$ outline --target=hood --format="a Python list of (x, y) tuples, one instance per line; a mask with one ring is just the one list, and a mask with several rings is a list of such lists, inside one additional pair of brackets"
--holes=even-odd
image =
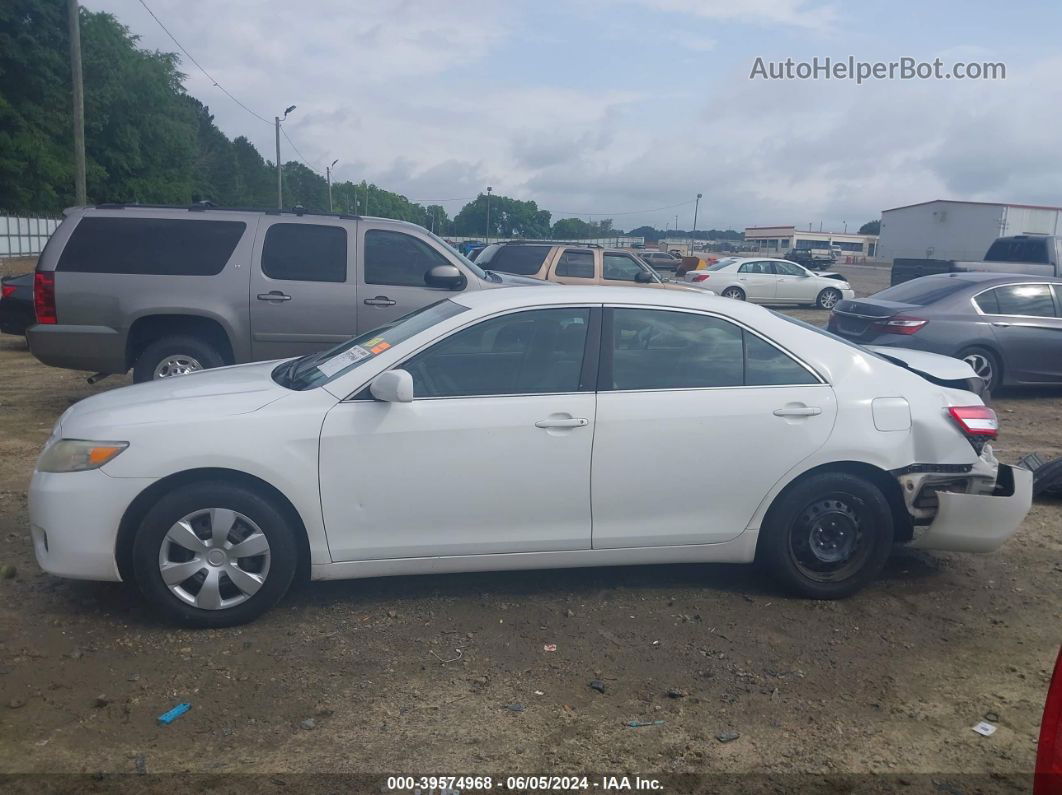
[(816, 275), (820, 277), (825, 278), (833, 279), (845, 282), (849, 281), (846, 277), (839, 273), (835, 272), (817, 272)]
[(946, 381), (961, 381), (980, 378), (968, 363), (962, 360), (938, 354), (898, 347), (869, 345), (865, 348), (883, 357), (896, 362), (909, 369), (934, 379)]
[(269, 361), (212, 369), (112, 390), (92, 396), (75, 404), (60, 417), (61, 433), (68, 438), (91, 438), (88, 430), (94, 428), (162, 423), (175, 419), (185, 421), (199, 417), (230, 416), (252, 412), (292, 393), (274, 382), (270, 376), (278, 361)]

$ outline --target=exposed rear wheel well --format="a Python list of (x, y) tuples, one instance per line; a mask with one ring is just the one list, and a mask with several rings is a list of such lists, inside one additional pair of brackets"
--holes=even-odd
[[(820, 465), (800, 475), (784, 487), (774, 499), (767, 513), (774, 508), (789, 491), (812, 476), (828, 472), (839, 472), (862, 478), (878, 487), (886, 499), (891, 509), (894, 527), (894, 542), (910, 541), (913, 537), (913, 521), (907, 510), (901, 487), (897, 479), (887, 471), (873, 465), (862, 462), (850, 461), (841, 461)], [(758, 543), (757, 550), (757, 559), (760, 553)]]
[(295, 582), (304, 582), (310, 578), (310, 554), (308, 538), (304, 523), (292, 503), (276, 488), (260, 478), (235, 470), (215, 468), (203, 468), (185, 471), (168, 476), (152, 484), (137, 496), (127, 509), (120, 522), (115, 551), (116, 562), (123, 581), (129, 583), (134, 582), (132, 563), (133, 541), (144, 517), (148, 511), (161, 497), (174, 489), (194, 482), (225, 483), (243, 486), (253, 490), (275, 503), (296, 531), (296, 541), (299, 551)]
[(226, 365), (235, 363), (232, 346), (227, 334), (221, 324), (210, 318), (192, 315), (149, 315), (137, 319), (130, 328), (127, 340), (126, 353), (126, 368), (132, 367), (142, 352), (152, 343), (164, 337), (180, 335), (200, 339), (209, 344), (222, 356)]

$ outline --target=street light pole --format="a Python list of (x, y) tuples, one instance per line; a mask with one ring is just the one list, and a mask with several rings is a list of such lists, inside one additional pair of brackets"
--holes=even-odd
[(332, 161), (331, 165), (326, 167), (326, 177), (328, 188), (329, 212), (333, 212), (332, 186), (331, 179), (331, 169), (335, 166), (339, 159)]
[(693, 228), (691, 232), (690, 245), (690, 255), (693, 256), (697, 223), (697, 219), (699, 207), (699, 202), (702, 197), (701, 192), (696, 195), (695, 211), (693, 221)]
[(492, 189), (491, 185), (487, 187), (486, 210), (486, 236), (485, 243), (489, 244), (490, 240), (490, 200)]
[(275, 134), (276, 156), (277, 182), (278, 209), (283, 209), (282, 188), (282, 171), (280, 151), (280, 125), (283, 120), (287, 118), (288, 114), (295, 109), (296, 106), (292, 105), (285, 110), (283, 117), (275, 116)]
[(85, 144), (84, 133), (84, 107), (78, 0), (68, 0), (68, 10), (69, 42), (72, 74), (73, 98), (73, 125), (75, 157), (75, 192), (77, 205), (87, 205)]

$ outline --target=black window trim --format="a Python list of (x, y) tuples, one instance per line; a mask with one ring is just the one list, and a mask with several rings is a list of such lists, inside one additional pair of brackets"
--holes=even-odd
[[(995, 285), (981, 290), (972, 295), (970, 299), (971, 306), (976, 314), (987, 317), (1007, 317), (1026, 318), (1038, 320), (1062, 318), (1062, 285), (1040, 280), (1031, 280), (1019, 282), (1009, 282)], [(977, 301), (980, 296), (995, 290), (1020, 286), (1043, 286), (1048, 288), (1048, 292), (1052, 300), (1054, 311), (1054, 316), (1032, 315), (1027, 315), (997, 312), (987, 312), (983, 311)], [(998, 306), (998, 296), (996, 305)]]
[[(599, 356), (598, 391), (618, 394), (656, 392), (677, 392), (744, 389), (769, 389), (802, 387), (831, 386), (829, 382), (813, 367), (801, 357), (754, 329), (731, 317), (707, 311), (659, 305), (623, 304), (605, 304), (604, 311)], [(643, 309), (699, 315), (731, 323), (746, 333), (751, 334), (788, 356), (809, 372), (816, 381), (811, 384), (730, 385), (726, 386), (692, 387), (672, 387), (645, 389), (617, 389), (607, 386), (612, 383), (614, 313), (615, 309)], [(742, 336), (742, 380), (745, 381), (747, 364), (745, 352), (746, 343)]]
[(589, 309), (589, 314), (583, 361), (580, 369), (579, 384), (576, 391), (515, 393), (484, 395), (414, 396), (414, 401), (460, 400), (491, 398), (528, 397), (593, 393), (597, 391), (600, 369), (598, 364), (603, 340), (602, 304), (581, 303), (553, 304), (517, 307), (478, 317), (444, 335), (428, 341), (416, 350), (403, 357), (400, 361), (374, 375), (351, 392), (343, 402), (377, 401), (371, 395), (369, 387), (374, 379), (384, 372), (396, 369), (403, 369), (407, 362), (429, 348), (458, 333), (495, 318), (522, 312), (555, 309)]

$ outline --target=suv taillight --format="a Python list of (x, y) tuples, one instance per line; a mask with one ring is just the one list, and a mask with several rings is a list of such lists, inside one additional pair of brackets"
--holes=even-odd
[(36, 272), (34, 278), (34, 304), (37, 324), (56, 324), (57, 320), (55, 296), (55, 277), (53, 273)]
[(960, 429), (968, 437), (982, 439), (995, 439), (998, 433), (998, 419), (993, 409), (983, 406), (953, 406), (948, 408), (949, 413)]
[(1042, 720), (1037, 751), (1034, 782), (1034, 795), (1056, 795), (1062, 791), (1062, 650), (1060, 650), (1049, 687)]
[(913, 317), (900, 315), (874, 323), (874, 327), (879, 331), (885, 333), (908, 335), (914, 334), (926, 325), (928, 321), (924, 319)]

